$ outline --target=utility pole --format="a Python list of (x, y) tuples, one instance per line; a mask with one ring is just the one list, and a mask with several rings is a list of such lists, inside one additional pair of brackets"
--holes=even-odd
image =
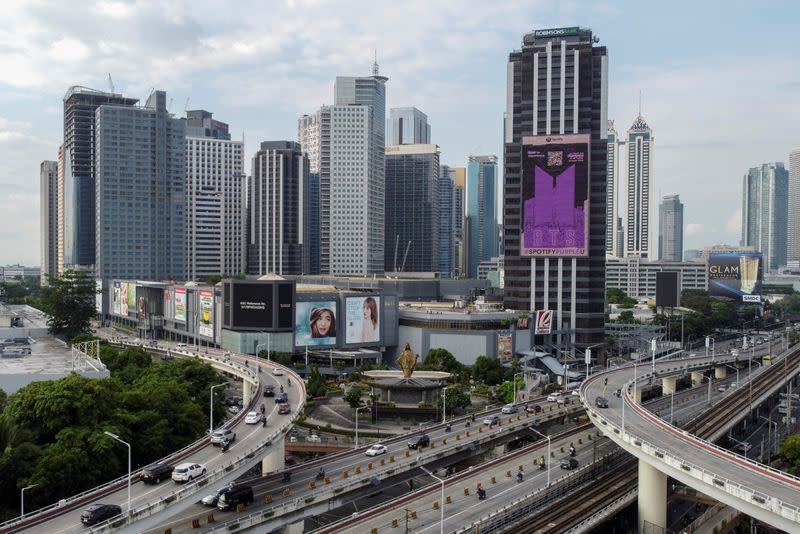
[(408, 534), (409, 532), (409, 515), (410, 511), (406, 508), (405, 509), (405, 534)]

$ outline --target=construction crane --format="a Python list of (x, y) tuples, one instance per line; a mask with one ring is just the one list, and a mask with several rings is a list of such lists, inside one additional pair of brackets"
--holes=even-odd
[(400, 270), (400, 272), (403, 272), (404, 270), (405, 265), (407, 257), (412, 242), (413, 241), (409, 240), (404, 254), (403, 259)]
[(190, 100), (190, 97), (187, 96), (187, 97), (184, 108), (184, 114), (186, 114)]
[(115, 87), (110, 73), (108, 73), (108, 81), (110, 92), (111, 94), (115, 94)]

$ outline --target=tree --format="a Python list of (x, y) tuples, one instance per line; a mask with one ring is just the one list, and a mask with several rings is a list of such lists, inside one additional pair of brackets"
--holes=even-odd
[(628, 298), (627, 294), (621, 289), (617, 288), (609, 288), (607, 291), (607, 299), (610, 304), (619, 304), (624, 298)]
[(48, 277), (48, 286), (41, 288), (41, 299), (43, 310), (48, 316), (47, 322), (50, 333), (54, 335), (61, 335), (67, 339), (71, 339), (82, 333), (89, 332), (91, 319), (96, 315), (95, 304), (96, 289), (94, 280), (84, 271), (67, 270), (59, 278)]
[(491, 386), (500, 384), (503, 380), (504, 372), (501, 362), (498, 358), (486, 356), (479, 356), (476, 360), (471, 369), (473, 379), (484, 383)]
[(631, 324), (636, 322), (633, 312), (629, 310), (625, 310), (620, 313), (618, 317), (617, 322)]
[(350, 407), (354, 409), (361, 405), (361, 401), (363, 393), (362, 389), (357, 386), (353, 386), (342, 398), (350, 405)]
[(796, 475), (800, 474), (800, 433), (789, 437), (780, 444), (780, 455), (786, 463), (790, 473)]
[[(446, 412), (449, 414), (454, 414), (457, 410), (471, 406), (471, 399), (468, 391), (463, 387), (459, 385), (451, 385), (446, 387)], [(439, 395), (436, 400), (436, 405), (440, 410), (443, 396)]]
[[(509, 380), (504, 382), (499, 386), (497, 394), (498, 399), (505, 403), (510, 403), (514, 402), (514, 380)], [(518, 393), (524, 390), (525, 386), (524, 380), (517, 378), (516, 381), (516, 391)]]
[(702, 314), (709, 314), (711, 311), (710, 299), (707, 291), (695, 289), (684, 289), (681, 293), (681, 305)]
[(464, 366), (448, 350), (441, 348), (434, 348), (429, 350), (424, 360), (423, 364), (419, 366), (419, 370), (427, 370), (444, 371), (452, 373), (458, 373), (462, 371)]
[(317, 366), (312, 366), (308, 381), (306, 388), (308, 393), (312, 397), (318, 397), (325, 396), (327, 389), (327, 384), (325, 379), (319, 371)]

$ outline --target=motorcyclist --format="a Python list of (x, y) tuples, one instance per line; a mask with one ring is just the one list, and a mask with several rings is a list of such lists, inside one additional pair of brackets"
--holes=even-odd
[(542, 471), (545, 467), (545, 458), (542, 454), (539, 460), (539, 466)]
[(284, 388), (281, 384), (280, 388), (280, 392), (282, 393), (284, 392)]
[(229, 448), (231, 443), (229, 439), (225, 439), (222, 444), (222, 445), (221, 449), (224, 454), (225, 451), (226, 453)]
[(574, 443), (570, 443), (569, 450), (570, 456), (572, 457), (576, 456), (576, 450), (573, 444)]
[(480, 500), (482, 500), (486, 498), (486, 494), (485, 490), (481, 487), (480, 486), (477, 490), (477, 493)]
[(283, 474), (283, 482), (289, 482), (291, 479), (291, 472), (289, 471), (285, 471)]
[(262, 403), (260, 407), (261, 414), (264, 415), (265, 413), (265, 405)]
[(320, 467), (316, 477), (319, 480), (321, 480), (325, 478), (325, 472), (324, 468)]
[(523, 471), (520, 469), (517, 473), (517, 478), (518, 482), (522, 482), (523, 480)]

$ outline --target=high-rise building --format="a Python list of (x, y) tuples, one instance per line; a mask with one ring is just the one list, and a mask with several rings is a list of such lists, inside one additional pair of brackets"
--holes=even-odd
[(97, 152), (96, 141), (97, 132), (96, 121), (96, 111), (100, 105), (111, 104), (118, 106), (134, 106), (139, 99), (125, 97), (119, 94), (108, 93), (78, 86), (74, 86), (69, 88), (63, 100), (64, 106), (64, 140), (63, 149), (64, 167), (63, 190), (63, 214), (59, 214), (62, 222), (64, 264), (66, 268), (91, 269), (95, 263), (96, 243), (96, 193), (95, 174), (98, 168), (96, 157)]
[(679, 198), (679, 195), (668, 195), (663, 198), (659, 210), (659, 236), (658, 245), (659, 249), (658, 258), (661, 261), (682, 261), (683, 245), (683, 215), (684, 207)]
[(387, 141), (387, 145), (418, 144), (427, 144), (431, 143), (431, 129), (428, 123), (428, 118), (426, 114), (414, 107), (404, 107), (402, 108), (391, 108), (388, 124)]
[(464, 228), (465, 206), (466, 167), (454, 167), (453, 183), (452, 218), (453, 248), (453, 268), (456, 277), (463, 277), (466, 270), (464, 248)]
[(261, 142), (260, 149), (253, 157), (250, 193), (250, 233), (251, 239), (248, 249), (248, 274), (261, 275), (272, 273), (283, 275), (297, 275), (308, 272), (309, 256), (304, 245), (308, 239), (308, 221), (309, 211), (306, 207), (309, 169), (308, 158), (302, 151), (299, 143), (288, 141)]
[(467, 269), (466, 276), (472, 278), (477, 277), (477, 269), (480, 262), (489, 260), (499, 254), (498, 225), (497, 209), (498, 161), (496, 155), (470, 156), (468, 161), (466, 181), (465, 224), (468, 236), (465, 240), (465, 252), (467, 260)]
[(780, 267), (786, 265), (787, 258), (788, 216), (789, 212), (788, 199), (789, 174), (781, 162), (767, 163), (750, 169), (743, 179), (742, 234), (741, 245), (754, 247), (764, 255), (765, 271), (776, 270)]
[(619, 150), (620, 142), (612, 120), (608, 120), (607, 158), (606, 211), (606, 255), (616, 256), (619, 246), (617, 235), (617, 223), (619, 211), (617, 201), (618, 197), (619, 169)]
[(40, 165), (40, 220), (41, 284), (46, 285), (49, 276), (56, 277), (58, 273), (58, 161), (43, 161)]
[(644, 258), (652, 258), (651, 227), (651, 217), (652, 167), (651, 162), (653, 151), (653, 138), (651, 129), (640, 113), (628, 131), (626, 140), (627, 152), (627, 180), (626, 185), (625, 256), (638, 256)]
[(212, 113), (203, 110), (189, 110), (184, 120), (186, 124), (187, 190), (187, 248), (186, 255), (188, 280), (196, 280), (210, 276), (229, 276), (246, 272), (246, 177), (244, 171), (244, 143), (240, 141), (231, 141), (228, 124), (212, 119)]
[(305, 241), (305, 249), (308, 255), (308, 274), (320, 274), (320, 176), (319, 172), (309, 172), (307, 184), (308, 188), (307, 204), (308, 220), (307, 231), (308, 229), (308, 237)]
[(56, 274), (61, 275), (65, 269), (65, 247), (64, 242), (65, 218), (64, 214), (65, 208), (64, 206), (65, 170), (64, 147), (62, 143), (58, 150), (57, 171), (56, 211), (57, 220), (56, 225), (57, 238), (56, 251), (57, 256), (56, 261)]
[[(507, 89), (504, 161), (504, 304), (505, 308), (530, 311), (553, 310), (553, 341), (569, 351), (573, 347), (585, 348), (602, 342), (604, 334), (607, 157), (608, 153), (607, 97), (608, 93), (608, 60), (606, 48), (595, 44), (591, 30), (577, 27), (535, 30), (523, 36), (522, 49), (510, 53), (507, 68)], [(585, 255), (522, 256), (521, 235), (523, 227), (523, 209), (528, 201), (522, 194), (534, 176), (523, 176), (524, 142), (546, 142), (549, 136), (590, 135), (587, 191), (588, 208)], [(552, 163), (557, 163), (558, 155), (554, 153)]]
[(800, 149), (796, 149), (791, 152), (789, 156), (789, 176), (788, 193), (789, 197), (788, 204), (788, 234), (787, 261), (800, 261)]
[(408, 144), (386, 146), (386, 208), (384, 250), (385, 272), (439, 272), (440, 203), (440, 158), (438, 146), (433, 144)]
[(309, 159), (309, 252), (309, 273), (314, 274), (330, 272), (330, 255), (322, 255), (322, 250), (329, 251), (330, 241), (330, 125), (331, 114), (329, 106), (322, 106), (314, 115), (303, 115), (298, 122), (298, 138), (303, 152)]
[(168, 114), (165, 91), (153, 91), (143, 108), (109, 103), (97, 107), (95, 136), (96, 186), (96, 272), (102, 279), (117, 278), (160, 280), (186, 278), (186, 220), (185, 201), (187, 176), (185, 122)]
[(453, 276), (454, 270), (454, 242), (453, 221), (454, 217), (453, 210), (453, 202), (456, 170), (446, 165), (441, 165), (440, 169), (439, 186), (439, 242), (438, 246), (439, 266), (438, 270), (442, 278), (449, 278)]

